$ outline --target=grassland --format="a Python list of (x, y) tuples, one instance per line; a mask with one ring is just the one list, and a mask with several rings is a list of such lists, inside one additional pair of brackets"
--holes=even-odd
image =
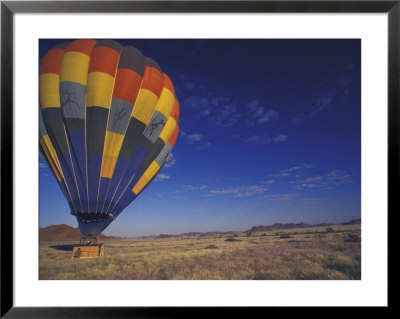
[(82, 259), (71, 259), (72, 247), (77, 242), (52, 242), (40, 243), (39, 256), (39, 279), (46, 280), (136, 280), (219, 280), (338, 280), (361, 279), (361, 225), (336, 225), (327, 227), (281, 229), (250, 233), (241, 233), (207, 236), (180, 236), (156, 239), (138, 239), (105, 241), (105, 257)]

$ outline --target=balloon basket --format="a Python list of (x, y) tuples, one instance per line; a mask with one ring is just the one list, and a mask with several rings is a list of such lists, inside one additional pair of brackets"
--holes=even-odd
[(91, 258), (100, 257), (104, 256), (105, 247), (103, 243), (97, 244), (97, 240), (96, 238), (93, 242), (93, 238), (91, 238), (88, 244), (85, 240), (81, 239), (80, 244), (81, 245), (75, 246), (73, 247), (72, 256), (71, 258)]

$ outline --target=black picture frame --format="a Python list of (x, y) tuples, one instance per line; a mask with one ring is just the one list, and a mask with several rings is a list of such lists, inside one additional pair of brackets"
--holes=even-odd
[[(281, 13), (311, 12), (316, 13), (388, 13), (388, 161), (388, 219), (398, 212), (398, 196), (397, 191), (400, 187), (399, 170), (399, 155), (400, 131), (398, 123), (400, 112), (400, 0), (392, 1), (370, 1), (366, 0), (352, 1), (287, 1), (277, 0), (275, 1), (1, 1), (1, 176), (1, 282), (1, 317), (10, 318), (121, 318), (143, 317), (162, 318), (191, 317), (195, 315), (211, 315), (211, 308), (199, 308), (195, 310), (189, 307), (164, 307), (160, 308), (128, 307), (15, 307), (13, 301), (13, 151), (13, 17), (15, 13), (120, 13), (133, 12), (192, 13), (241, 12), (254, 13), (258, 12)], [(226, 308), (212, 308), (212, 316), (226, 316)], [(290, 307), (298, 315), (306, 309)], [(248, 318), (248, 310), (241, 308), (236, 314), (242, 313)], [(389, 296), (388, 306), (383, 309), (389, 309), (391, 304)], [(388, 234), (394, 234), (390, 230), (388, 225)], [(390, 251), (389, 235), (388, 246)]]

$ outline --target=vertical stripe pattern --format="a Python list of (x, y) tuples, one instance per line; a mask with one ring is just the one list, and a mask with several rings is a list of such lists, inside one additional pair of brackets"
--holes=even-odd
[(81, 233), (85, 236), (98, 236), (151, 182), (164, 165), (175, 143), (179, 129), (179, 105), (171, 79), (166, 75), (155, 61), (142, 55), (140, 51), (131, 46), (121, 46), (118, 42), (111, 40), (93, 40), (83, 39), (60, 45), (48, 51), (40, 63), (39, 72), (39, 149), (53, 173), (71, 209), (71, 213), (77, 217)]

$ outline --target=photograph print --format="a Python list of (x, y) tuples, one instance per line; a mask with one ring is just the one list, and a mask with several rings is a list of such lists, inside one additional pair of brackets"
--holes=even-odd
[(361, 39), (39, 39), (39, 280), (361, 280)]

